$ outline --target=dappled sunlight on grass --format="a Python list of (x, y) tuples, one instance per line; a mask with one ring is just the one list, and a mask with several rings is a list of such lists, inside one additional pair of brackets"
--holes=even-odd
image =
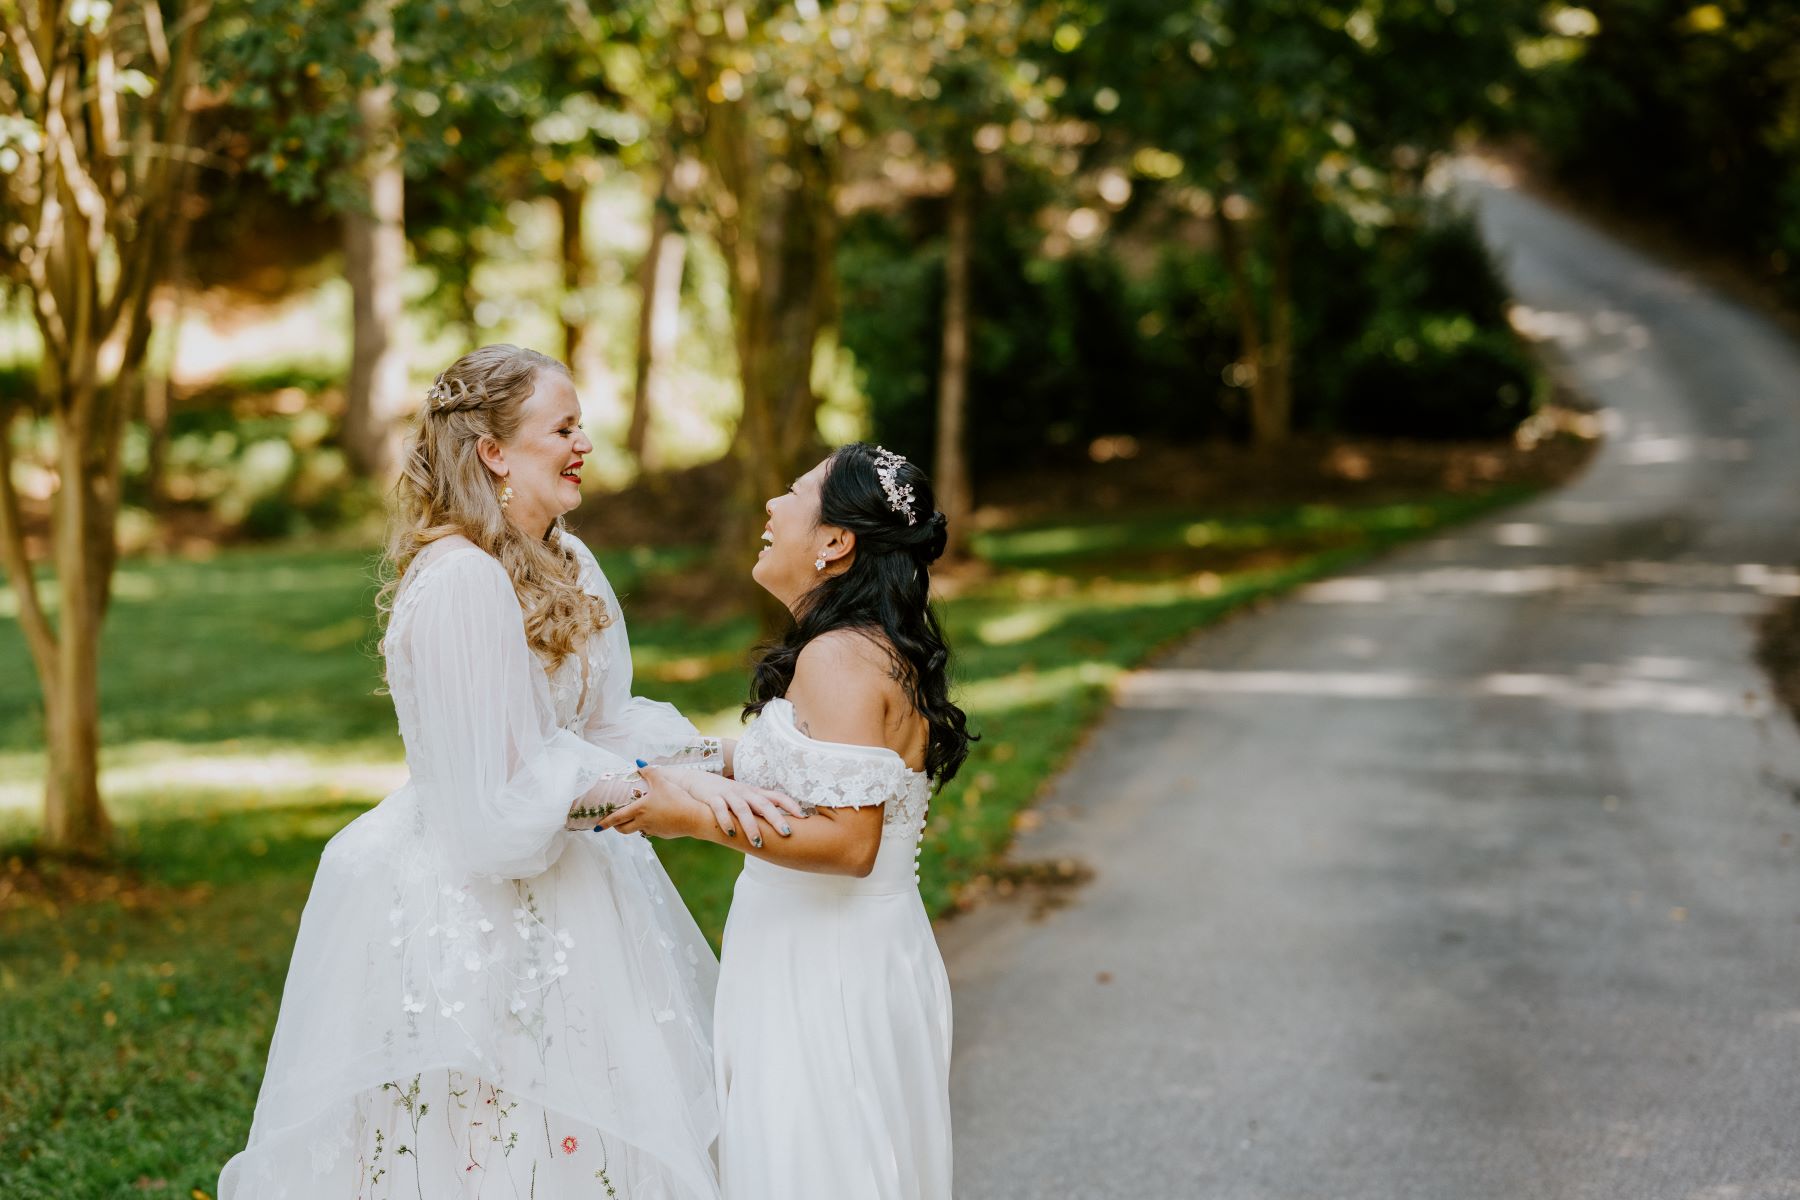
[[(311, 548), (245, 548), (198, 560), (135, 560), (122, 565), (102, 641), (102, 741), (109, 749), (150, 741), (206, 745), (242, 739), (309, 749), (394, 740), (392, 705), (381, 692), (380, 629), (373, 606), (377, 586), (374, 554), (365, 548)], [(35, 750), (42, 742), (41, 709), (26, 649), (9, 622), (0, 642), (0, 752)], [(636, 549), (601, 556), (615, 587), (626, 594), (649, 574), (692, 560), (693, 551)], [(16, 777), (0, 771), (0, 787)], [(720, 646), (728, 633), (713, 634)]]
[[(238, 744), (198, 747), (156, 742), (136, 743), (106, 751), (101, 779), (111, 817), (122, 826), (160, 817), (191, 819), (205, 814), (293, 804), (312, 794), (334, 802), (371, 804), (405, 780), (405, 770), (397, 740), (319, 747)], [(28, 842), (37, 827), (42, 796), (42, 755), (17, 752), (0, 755), (0, 844)]]
[[(1129, 520), (1097, 519), (990, 532), (976, 536), (975, 550), (996, 567), (1050, 566), (1065, 560), (1090, 560), (1112, 556), (1187, 549), (1244, 550), (1315, 538), (1340, 541), (1436, 527), (1446, 518), (1445, 501), (1358, 506), (1311, 504), (1267, 511), (1197, 518), (1191, 513), (1150, 514)], [(1490, 497), (1471, 498), (1472, 508), (1492, 501)]]
[(1045, 671), (1025, 670), (996, 678), (977, 680), (963, 685), (959, 697), (969, 710), (991, 716), (1044, 701), (1064, 701), (1076, 693), (1111, 684), (1122, 669), (1114, 664), (1089, 660), (1056, 667)]
[[(111, 797), (110, 808), (116, 827), (116, 865), (122, 872), (169, 884), (204, 881), (219, 885), (258, 879), (273, 873), (301, 871), (309, 878), (323, 844), (353, 818), (371, 807), (380, 797), (335, 786), (313, 787), (282, 794), (213, 787), (161, 792), (128, 792)], [(30, 845), (35, 823), (14, 812), (0, 814), (0, 862), (11, 856), (34, 857)]]
[(976, 626), (976, 635), (983, 644), (993, 646), (1007, 645), (1032, 640), (1051, 630), (1062, 618), (1064, 614), (1056, 612), (1043, 604), (1021, 604), (1016, 611), (984, 620)]
[[(284, 802), (296, 793), (323, 790), (342, 796), (380, 797), (404, 782), (405, 770), (397, 738), (392, 744), (375, 743), (363, 748), (363, 756), (348, 755), (349, 747), (333, 747), (323, 752), (291, 747), (254, 749), (238, 745), (198, 748), (165, 743), (139, 743), (129, 746), (129, 763), (111, 762), (102, 769), (102, 786), (109, 798), (109, 812), (128, 816), (147, 803), (153, 805), (165, 799), (182, 799), (200, 793), (243, 798), (247, 802)], [(8, 766), (19, 773), (10, 777), (0, 773), (0, 813), (29, 810), (41, 801), (41, 756), (29, 756), (29, 770), (22, 769), (21, 755), (11, 755)]]

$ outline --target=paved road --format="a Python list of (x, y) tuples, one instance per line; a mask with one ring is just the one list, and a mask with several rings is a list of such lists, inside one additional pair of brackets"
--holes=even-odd
[(1019, 857), (1078, 856), (1098, 873), (1068, 907), (1036, 920), (1020, 904), (991, 907), (941, 929), (956, 992), (958, 1200), (1128, 1197), (1132, 1200), (1767, 1200), (1800, 1197), (1800, 739), (1753, 663), (1753, 620), (1800, 582), (1800, 349), (1764, 320), (1562, 213), (1507, 188), (1475, 182), (1483, 224), (1536, 328), (1553, 337), (1579, 387), (1608, 410), (1612, 436), (1590, 469), (1568, 489), (1426, 543), (1212, 631), (1137, 678), (1047, 802), (1045, 824), (1017, 847)]

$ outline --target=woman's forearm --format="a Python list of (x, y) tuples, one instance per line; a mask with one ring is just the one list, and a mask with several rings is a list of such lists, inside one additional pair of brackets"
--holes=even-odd
[(863, 877), (869, 874), (878, 855), (883, 822), (881, 807), (853, 808), (819, 808), (812, 816), (789, 821), (790, 834), (783, 835), (759, 819), (755, 830), (738, 829), (734, 836), (721, 831), (710, 809), (695, 800), (684, 831), (686, 836), (720, 845), (783, 867), (817, 873)]

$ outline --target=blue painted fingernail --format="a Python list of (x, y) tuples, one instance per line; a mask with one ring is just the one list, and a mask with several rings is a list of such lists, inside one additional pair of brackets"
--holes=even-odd
[(762, 848), (763, 843), (760, 837), (752, 838), (752, 845), (757, 848)]
[(600, 825), (596, 825), (593, 829), (594, 832), (599, 832), (604, 828)]
[(642, 768), (647, 767), (648, 765), (647, 761), (641, 758), (635, 760), (637, 767)]
[(780, 828), (784, 836), (791, 836), (791, 828), (785, 824)]

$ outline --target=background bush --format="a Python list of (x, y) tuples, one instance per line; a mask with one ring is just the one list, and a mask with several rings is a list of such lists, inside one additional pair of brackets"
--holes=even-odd
[(1595, 24), (1590, 33), (1553, 48), (1554, 65), (1535, 74), (1519, 108), (1521, 126), (1563, 180), (1630, 213), (1675, 227), (1684, 242), (1734, 254), (1776, 285), (1789, 302), (1800, 300), (1800, 59), (1800, 20), (1788, 0), (1730, 0), (1710, 5), (1681, 0), (1588, 0)]
[[(1166, 239), (1148, 268), (1133, 275), (1123, 254), (1104, 242), (1060, 257), (1043, 254), (1035, 224), (1021, 217), (1013, 197), (1002, 197), (983, 214), (975, 241), (970, 429), (973, 462), (1001, 466), (1034, 455), (1084, 452), (1095, 438), (1120, 434), (1189, 443), (1245, 435), (1245, 395), (1225, 381), (1239, 344), (1222, 265), (1209, 248)], [(1534, 368), (1506, 321), (1503, 281), (1470, 216), (1438, 207), (1417, 222), (1370, 229), (1327, 209), (1306, 229), (1297, 255), (1295, 400), (1297, 425), (1311, 432), (1455, 439), (1505, 436), (1532, 412)], [(855, 355), (877, 439), (928, 462), (934, 435), (943, 269), (942, 243), (922, 207), (901, 213), (863, 214), (849, 225), (839, 259), (846, 347)]]

